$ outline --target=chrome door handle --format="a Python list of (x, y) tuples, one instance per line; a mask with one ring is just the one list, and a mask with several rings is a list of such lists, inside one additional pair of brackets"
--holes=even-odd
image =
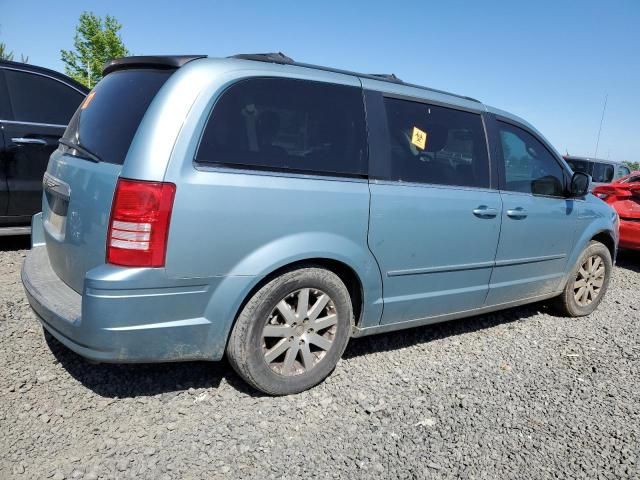
[(488, 206), (482, 205), (472, 211), (474, 215), (480, 218), (493, 218), (497, 216), (498, 212), (496, 209), (487, 207)]
[(523, 219), (527, 217), (527, 212), (522, 207), (518, 207), (514, 209), (510, 209), (506, 211), (507, 216), (514, 219)]
[(11, 141), (15, 144), (27, 144), (44, 145), (42, 146), (47, 145), (47, 144), (46, 140), (35, 138), (13, 137), (15, 138), (11, 138)]

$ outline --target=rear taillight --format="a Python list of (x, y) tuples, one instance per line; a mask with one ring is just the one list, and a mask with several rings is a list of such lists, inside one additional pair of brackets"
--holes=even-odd
[(608, 202), (623, 200), (631, 197), (631, 193), (629, 189), (628, 189), (623, 186), (619, 186), (605, 185), (603, 186), (599, 186), (593, 189), (593, 194), (604, 200)]
[(139, 181), (135, 180), (119, 179), (117, 183), (112, 207), (107, 240), (107, 250), (106, 259), (107, 263), (124, 266), (139, 267), (164, 267), (169, 226), (174, 197), (176, 189), (175, 185), (171, 183)]

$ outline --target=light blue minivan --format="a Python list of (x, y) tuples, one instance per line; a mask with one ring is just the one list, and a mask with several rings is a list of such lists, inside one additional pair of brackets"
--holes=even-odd
[(220, 59), (201, 56), (128, 57), (109, 62), (102, 79), (77, 110), (50, 161), (45, 176), (42, 212), (33, 218), (33, 246), (23, 266), (22, 278), (30, 303), (47, 331), (74, 352), (101, 362), (155, 362), (220, 359), (226, 354), (234, 369), (253, 387), (273, 395), (297, 393), (319, 383), (332, 372), (350, 338), (435, 323), (553, 298), (556, 306), (567, 316), (591, 314), (605, 294), (617, 250), (618, 220), (614, 210), (588, 192), (590, 177), (572, 170), (544, 138), (525, 121), (473, 99), (402, 82), (393, 75), (368, 75), (298, 63), (282, 54), (259, 54)]

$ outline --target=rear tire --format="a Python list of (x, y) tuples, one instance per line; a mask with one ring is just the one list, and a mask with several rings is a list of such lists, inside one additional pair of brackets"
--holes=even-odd
[(232, 330), (227, 347), (227, 356), (234, 370), (254, 388), (271, 395), (284, 395), (296, 393), (309, 389), (322, 381), (332, 372), (345, 349), (349, 338), (353, 317), (352, 303), (347, 288), (336, 274), (322, 268), (310, 267), (287, 272), (267, 283), (254, 294), (242, 310)]
[(555, 301), (556, 309), (563, 315), (573, 317), (585, 316), (591, 314), (597, 307), (602, 300), (608, 287), (613, 266), (610, 252), (604, 244), (596, 241), (591, 241), (581, 255), (573, 269), (563, 292)]

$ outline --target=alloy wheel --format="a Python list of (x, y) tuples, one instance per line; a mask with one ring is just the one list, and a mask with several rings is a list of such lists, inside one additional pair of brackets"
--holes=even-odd
[(302, 374), (312, 369), (324, 358), (328, 351), (332, 348), (337, 329), (338, 317), (334, 302), (326, 293), (318, 289), (310, 288), (303, 288), (291, 293), (279, 301), (268, 317), (262, 333), (262, 345), (265, 362), (275, 372), (284, 376), (290, 376)]
[(578, 305), (582, 307), (586, 306), (592, 303), (599, 295), (605, 280), (606, 270), (604, 263), (599, 255), (592, 255), (586, 259), (578, 271), (574, 284), (574, 297)]

